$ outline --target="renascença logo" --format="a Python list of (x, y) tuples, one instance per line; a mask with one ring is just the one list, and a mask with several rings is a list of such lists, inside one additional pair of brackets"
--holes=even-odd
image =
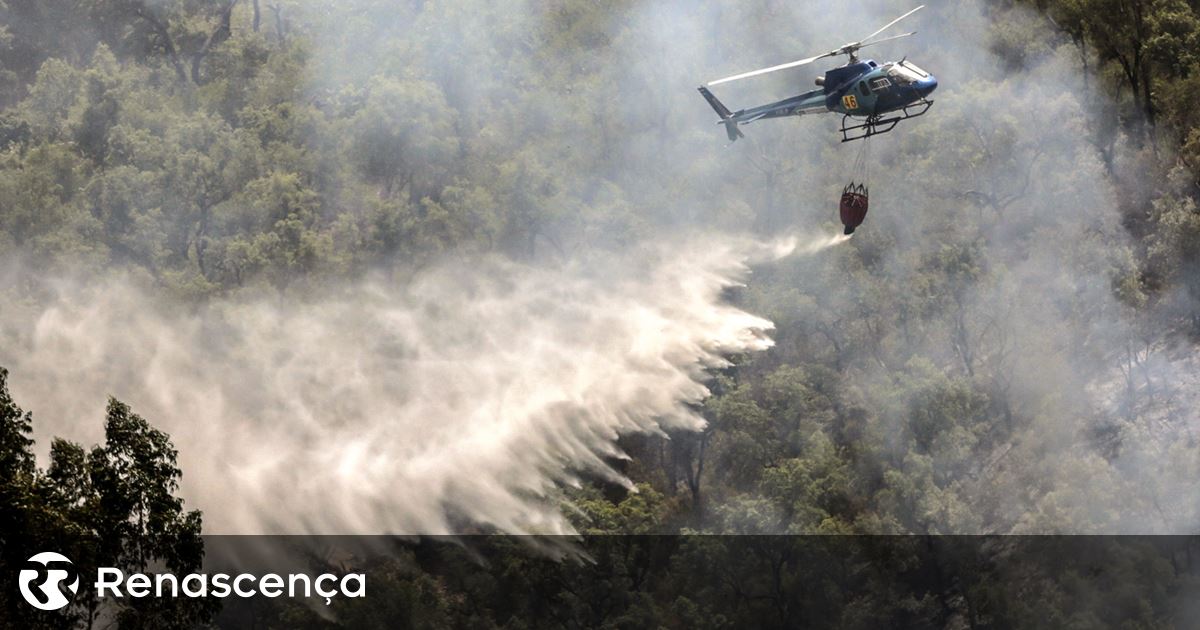
[(62, 608), (70, 602), (70, 597), (76, 594), (79, 584), (79, 575), (72, 562), (62, 555), (54, 552), (41, 552), (28, 559), (19, 574), (19, 586), (21, 593), (29, 604), (41, 610), (50, 611)]
[[(282, 575), (273, 573), (258, 575), (242, 573), (236, 575), (193, 573), (181, 577), (168, 573), (153, 574), (133, 573), (127, 576), (122, 570), (112, 567), (98, 567), (92, 588), (97, 598), (189, 597), (194, 598), (256, 597), (312, 597), (314, 593), (329, 605), (335, 596), (364, 597), (366, 592), (366, 576), (362, 573), (347, 573), (340, 576), (329, 573), (312, 576), (305, 574)], [(67, 605), (78, 590), (80, 575), (69, 559), (55, 552), (41, 552), (27, 560), (19, 574), (19, 590), (30, 605), (45, 611), (57, 610)]]

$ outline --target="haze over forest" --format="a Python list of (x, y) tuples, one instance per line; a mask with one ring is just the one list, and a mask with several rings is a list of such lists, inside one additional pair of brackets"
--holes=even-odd
[[(63, 470), (71, 445), (51, 450), (53, 436), (88, 445), (104, 441), (105, 400), (113, 395), (165, 433), (178, 451), (180, 494), (214, 533), (678, 532), (749, 533), (1191, 533), (1200, 525), (1200, 453), (1196, 446), (1200, 277), (1200, 122), (1195, 105), (1200, 24), (1195, 1), (935, 2), (911, 19), (917, 36), (869, 49), (879, 61), (906, 57), (940, 79), (930, 112), (869, 143), (870, 215), (852, 239), (834, 244), (837, 199), (859, 147), (838, 142), (836, 115), (751, 123), (731, 147), (695, 87), (720, 76), (818, 53), (870, 32), (911, 7), (905, 3), (505, 3), (5, 0), (0, 6), (0, 356), (15, 403), (33, 412), (33, 447), (43, 468)], [(811, 89), (817, 65), (714, 89), (734, 109)]]

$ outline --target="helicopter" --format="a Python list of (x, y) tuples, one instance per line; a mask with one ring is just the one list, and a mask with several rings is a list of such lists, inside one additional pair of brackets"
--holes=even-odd
[(871, 41), (875, 37), (925, 7), (921, 5), (884, 26), (862, 40), (849, 43), (829, 52), (812, 57), (719, 79), (706, 84), (711, 86), (805, 65), (824, 58), (847, 54), (849, 60), (845, 65), (829, 70), (815, 81), (820, 88), (772, 103), (733, 112), (720, 102), (706, 86), (698, 87), (699, 91), (721, 118), (717, 123), (724, 125), (731, 143), (744, 136), (738, 126), (764, 119), (832, 112), (843, 114), (841, 129), (843, 143), (889, 132), (901, 121), (924, 115), (933, 103), (928, 97), (938, 85), (935, 77), (904, 58), (899, 61), (880, 64), (870, 59), (860, 60), (857, 55), (859, 49), (916, 34), (911, 32)]

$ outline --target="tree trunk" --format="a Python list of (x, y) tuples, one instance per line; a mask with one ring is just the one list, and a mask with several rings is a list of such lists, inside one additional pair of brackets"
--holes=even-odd
[(160, 41), (177, 74), (177, 78), (181, 81), (187, 81), (186, 73), (166, 24), (155, 16), (147, 7), (141, 5), (135, 8), (135, 14), (142, 19), (149, 23)]
[(206, 233), (211, 212), (211, 207), (206, 207), (202, 209), (200, 223), (197, 232), (194, 246), (197, 257), (197, 264), (202, 277), (208, 278), (204, 255), (207, 247)]
[(701, 482), (704, 465), (704, 461), (708, 439), (711, 435), (711, 431), (707, 430), (701, 433), (696, 468), (693, 474), (690, 462), (687, 462), (687, 475), (686, 479), (693, 503), (693, 513), (698, 516), (702, 515), (702, 503)]
[(273, 4), (267, 5), (272, 11), (274, 15), (277, 36), (280, 42), (284, 42), (286, 35), (286, 29), (283, 17), (283, 7)]
[(231, 13), (239, 0), (231, 0), (220, 10), (217, 27), (210, 33), (201, 49), (192, 56), (191, 69), (191, 80), (197, 85), (202, 85), (200, 70), (203, 61), (210, 53), (213, 48), (231, 37)]

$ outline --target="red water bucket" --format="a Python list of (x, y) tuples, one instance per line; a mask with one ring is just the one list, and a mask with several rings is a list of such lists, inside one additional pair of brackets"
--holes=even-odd
[(868, 210), (868, 196), (866, 187), (861, 184), (856, 184), (852, 182), (846, 186), (841, 196), (839, 207), (840, 219), (844, 226), (844, 234), (852, 234), (857, 227), (863, 223)]

